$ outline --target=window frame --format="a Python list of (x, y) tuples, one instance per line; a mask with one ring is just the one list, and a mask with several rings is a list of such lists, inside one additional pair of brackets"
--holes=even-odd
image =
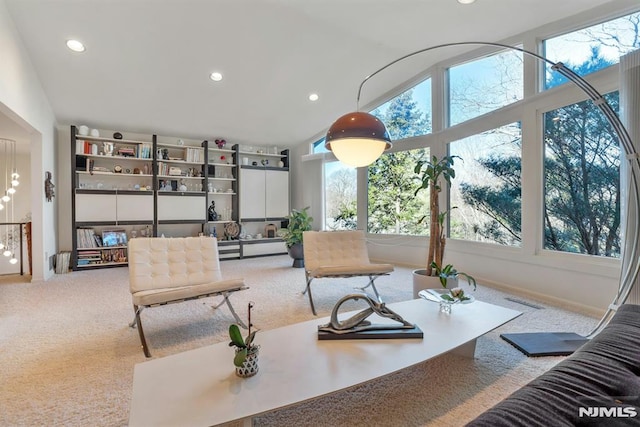
[[(480, 47), (473, 50), (437, 63), (421, 73), (421, 77), (403, 83), (366, 106), (371, 107), (382, 104), (412, 85), (429, 75), (432, 80), (432, 134), (395, 141), (392, 151), (428, 147), (432, 153), (440, 157), (447, 154), (448, 142), (482, 130), (515, 121), (522, 122), (523, 169), (522, 174), (522, 204), (523, 242), (520, 248), (503, 247), (491, 248), (488, 244), (449, 238), (449, 247), (454, 253), (476, 255), (480, 253), (510, 262), (518, 263), (525, 259), (536, 265), (583, 272), (590, 271), (607, 276), (617, 275), (619, 260), (574, 253), (560, 253), (543, 249), (542, 216), (537, 207), (542, 211), (543, 188), (542, 177), (543, 136), (542, 113), (561, 106), (587, 99), (585, 93), (574, 85), (565, 85), (542, 91), (544, 63), (528, 55), (524, 55), (523, 100), (448, 128), (444, 127), (447, 122), (444, 95), (447, 82), (445, 70), (453, 65), (491, 54), (502, 49)], [(606, 14), (596, 11), (585, 12), (573, 18), (570, 26), (562, 22), (550, 24), (501, 42), (512, 46), (521, 45), (525, 50), (540, 53), (542, 48), (542, 40), (560, 34), (567, 33), (640, 11), (638, 6)], [(587, 76), (587, 80), (601, 93), (618, 90), (618, 65), (612, 65)], [(368, 212), (366, 169), (360, 168), (358, 172), (358, 212)], [(412, 247), (420, 236), (406, 236), (406, 245)], [(358, 228), (366, 229), (367, 219), (359, 215)], [(443, 190), (444, 203), (448, 203), (448, 192)], [(483, 125), (485, 118), (492, 124)]]

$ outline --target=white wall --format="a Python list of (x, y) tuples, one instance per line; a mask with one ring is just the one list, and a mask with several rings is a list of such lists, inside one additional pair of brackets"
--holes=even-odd
[(291, 191), (291, 209), (300, 209), (309, 207), (308, 213), (313, 219), (312, 228), (317, 231), (322, 227), (324, 191), (318, 191), (318, 189), (323, 189), (324, 183), (323, 176), (324, 164), (321, 157), (311, 160), (306, 159), (303, 161), (302, 156), (309, 152), (309, 147), (305, 144), (290, 149), (290, 169)]
[(57, 178), (56, 197), (58, 199), (59, 207), (58, 234), (58, 243), (60, 251), (72, 251), (72, 233), (71, 208), (71, 157), (70, 126), (58, 126), (57, 133), (57, 163), (60, 173)]
[(56, 183), (55, 117), (38, 77), (10, 16), (4, 0), (0, 0), (0, 52), (2, 52), (2, 65), (0, 69), (0, 112), (11, 118), (28, 132), (31, 137), (30, 151), (31, 155), (31, 197), (33, 248), (33, 268), (32, 281), (47, 280), (54, 272), (48, 268), (48, 256), (55, 254), (57, 250), (56, 200), (52, 203), (45, 202), (43, 187), (45, 171), (51, 171), (53, 175), (53, 182)]
[[(602, 314), (615, 295), (619, 272), (619, 264), (617, 260), (601, 259), (597, 257), (547, 252), (531, 254), (520, 248), (507, 248), (494, 245), (448, 239), (444, 263), (453, 263), (459, 271), (463, 271), (473, 275), (481, 286), (486, 285), (560, 305), (564, 307), (598, 316)], [(369, 234), (369, 254), (373, 260), (420, 268), (424, 268), (427, 255), (428, 238), (413, 236), (385, 236)]]

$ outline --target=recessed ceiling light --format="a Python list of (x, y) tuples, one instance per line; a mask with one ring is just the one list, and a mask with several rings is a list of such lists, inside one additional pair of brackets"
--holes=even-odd
[(221, 81), (223, 77), (221, 73), (217, 72), (212, 72), (210, 75), (210, 79), (214, 81)]
[(318, 94), (314, 93), (313, 93), (309, 95), (308, 99), (311, 101), (317, 101), (319, 98)]
[(80, 41), (71, 39), (72, 40), (67, 40), (66, 44), (68, 48), (75, 52), (83, 52), (85, 51), (85, 47)]
[(459, 2), (457, 3), (464, 4), (471, 4), (475, 2), (475, 0), (456, 0)]

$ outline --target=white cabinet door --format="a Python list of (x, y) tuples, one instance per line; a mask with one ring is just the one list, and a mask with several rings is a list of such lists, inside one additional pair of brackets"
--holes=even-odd
[(136, 220), (142, 220), (153, 221), (153, 196), (150, 194), (141, 195), (127, 194), (128, 195), (118, 194), (117, 199), (117, 216), (118, 220), (123, 221), (127, 220), (131, 221)]
[(247, 257), (263, 255), (268, 255), (283, 254), (287, 253), (285, 242), (266, 242), (268, 243), (243, 244), (243, 257)]
[(265, 205), (265, 210), (266, 218), (282, 218), (289, 215), (289, 171), (266, 170), (265, 178), (265, 194), (266, 198)]
[(205, 197), (189, 196), (162, 196), (158, 195), (158, 220), (202, 220), (205, 216)]
[(257, 169), (242, 169), (240, 180), (240, 210), (241, 218), (250, 219), (265, 218), (265, 171)]
[(117, 199), (115, 194), (77, 194), (75, 200), (76, 222), (105, 221), (115, 221), (117, 217)]

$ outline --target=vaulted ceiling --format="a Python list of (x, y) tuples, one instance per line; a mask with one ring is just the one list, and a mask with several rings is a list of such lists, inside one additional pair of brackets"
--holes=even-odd
[[(155, 133), (170, 136), (202, 138), (223, 137), (231, 142), (286, 146), (307, 142), (322, 133), (338, 116), (355, 109), (356, 91), (363, 78), (388, 62), (414, 50), (441, 43), (472, 40), (497, 41), (610, 2), (603, 0), (478, 0), (469, 6), (450, 0), (5, 0), (18, 30), (60, 124), (80, 124), (109, 129)], [(363, 94), (363, 105), (424, 69), (426, 59), (400, 64), (377, 76)], [(87, 51), (74, 54), (64, 44), (69, 38), (83, 41)], [(212, 71), (222, 72), (224, 79), (216, 83), (208, 78)], [(444, 52), (428, 59), (432, 62), (453, 52)], [(317, 92), (319, 100), (311, 103), (308, 94)]]

